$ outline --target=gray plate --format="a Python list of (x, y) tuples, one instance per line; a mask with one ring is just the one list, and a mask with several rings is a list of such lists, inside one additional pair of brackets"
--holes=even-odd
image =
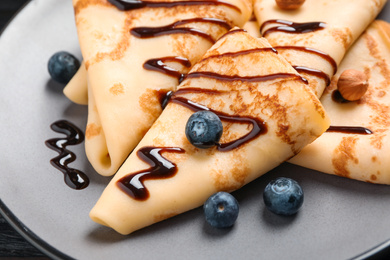
[[(75, 191), (65, 185), (61, 173), (52, 167), (48, 161), (57, 154), (45, 146), (44, 141), (59, 135), (50, 130), (50, 124), (59, 119), (67, 119), (83, 129), (86, 123), (87, 107), (73, 104), (62, 95), (61, 86), (51, 81), (46, 68), (49, 57), (56, 51), (66, 50), (81, 57), (78, 45), (71, 1), (35, 0), (25, 7), (0, 37), (0, 72), (1, 88), (0, 103), (1, 139), (0, 164), (2, 168), (0, 175), (0, 210), (13, 225), (33, 243), (53, 257), (63, 257), (68, 256), (79, 259), (278, 259), (345, 259), (350, 258), (390, 238), (390, 188), (386, 186), (369, 184), (320, 173), (286, 163), (234, 193), (240, 204), (240, 215), (235, 226), (228, 230), (214, 230), (205, 223), (202, 210), (199, 208), (126, 236), (122, 236), (107, 228), (99, 226), (89, 219), (87, 215), (109, 180), (94, 173), (85, 157), (83, 144), (69, 148), (79, 157), (71, 166), (82, 170), (90, 176), (91, 182), (86, 190)], [(262, 192), (266, 184), (276, 176), (286, 176), (296, 179), (302, 186), (305, 192), (304, 206), (296, 216), (286, 218), (274, 215), (265, 209), (262, 199)], [(390, 6), (381, 14), (382, 20), (390, 16)]]

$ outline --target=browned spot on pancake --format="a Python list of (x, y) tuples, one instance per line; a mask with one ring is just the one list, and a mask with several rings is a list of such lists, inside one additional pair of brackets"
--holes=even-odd
[(382, 98), (386, 95), (386, 92), (384, 91), (379, 91), (377, 97)]
[(107, 58), (111, 59), (113, 61), (121, 59), (125, 54), (130, 45), (130, 40), (131, 36), (130, 33), (130, 29), (134, 27), (133, 24), (139, 17), (143, 9), (135, 10), (131, 12), (126, 12), (127, 17), (122, 26), (122, 34), (120, 39), (110, 52), (98, 52), (95, 57), (93, 57), (85, 62), (86, 69), (88, 70), (89, 66), (91, 66), (96, 63), (98, 63)]
[(352, 38), (352, 33), (349, 28), (346, 28), (342, 29), (333, 29), (332, 28), (331, 33), (336, 42), (338, 42), (342, 44), (345, 50), (347, 50), (352, 42), (353, 36)]
[(370, 176), (371, 181), (372, 180), (373, 181), (377, 180), (377, 176), (373, 174)]
[[(290, 128), (290, 124), (288, 120), (288, 107), (281, 103), (277, 95), (269, 95), (263, 96), (262, 94), (260, 97), (258, 92), (259, 108), (263, 107), (268, 109), (273, 112), (270, 116), (270, 120), (277, 122), (277, 128), (275, 133), (281, 140), (288, 144), (292, 146), (296, 143), (292, 140), (288, 132)], [(282, 85), (283, 83), (281, 82), (276, 85)]]
[(101, 132), (102, 128), (94, 123), (91, 123), (87, 125), (85, 133), (85, 137), (88, 139), (90, 139), (94, 137), (99, 135)]
[(211, 172), (214, 182), (214, 186), (215, 186), (217, 190), (223, 191), (227, 191), (226, 188), (230, 186), (230, 181), (228, 176), (224, 173), (222, 169), (213, 169)]
[(175, 212), (171, 212), (171, 213), (162, 214), (158, 215), (154, 215), (153, 217), (153, 221), (155, 222), (159, 222), (164, 220), (175, 216), (179, 214)]
[(232, 170), (233, 179), (235, 180), (238, 185), (238, 187), (233, 187), (236, 189), (240, 188), (241, 187), (245, 184), (245, 179), (246, 181), (249, 171), (249, 169), (244, 165), (235, 165)]
[(376, 156), (372, 156), (372, 159), (371, 157), (372, 162), (376, 162), (377, 161), (377, 157)]
[[(238, 189), (245, 185), (247, 179), (250, 172), (250, 170), (246, 165), (246, 161), (243, 157), (245, 152), (241, 149), (236, 149), (230, 152), (229, 163), (226, 167), (220, 167), (212, 169), (211, 174), (214, 184), (215, 188), (220, 191), (225, 191), (230, 192)], [(220, 163), (216, 165), (221, 165)]]
[(86, 8), (89, 6), (96, 5), (109, 6), (113, 7), (113, 5), (108, 2), (106, 1), (108, 0), (79, 0), (74, 6), (74, 12), (76, 16), (81, 10)]
[(124, 86), (120, 83), (115, 83), (109, 90), (110, 93), (116, 96), (119, 95), (124, 94), (125, 90), (124, 92)]
[(147, 116), (153, 121), (160, 115), (162, 110), (161, 105), (159, 99), (159, 92), (156, 90), (150, 89), (146, 89), (146, 91), (140, 96), (139, 100), (139, 104), (142, 110), (145, 114)]
[(337, 175), (345, 177), (349, 177), (350, 173), (348, 169), (348, 165), (349, 163), (353, 163), (357, 164), (358, 163), (358, 159), (356, 156), (356, 143), (358, 139), (356, 136), (352, 136), (348, 137), (343, 137), (342, 140), (339, 145), (334, 151), (332, 158), (332, 164), (334, 169), (334, 173)]

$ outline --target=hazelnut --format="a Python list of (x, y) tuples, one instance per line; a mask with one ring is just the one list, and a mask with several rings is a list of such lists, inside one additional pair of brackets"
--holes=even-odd
[(303, 5), (303, 3), (306, 1), (304, 0), (275, 0), (278, 7), (282, 9), (291, 10), (296, 9)]
[(352, 69), (348, 69), (348, 70), (343, 71), (338, 80), (337, 85), (338, 90), (344, 99), (351, 101), (355, 101), (360, 99), (366, 92), (368, 88), (368, 83), (366, 75), (362, 72), (357, 70)]

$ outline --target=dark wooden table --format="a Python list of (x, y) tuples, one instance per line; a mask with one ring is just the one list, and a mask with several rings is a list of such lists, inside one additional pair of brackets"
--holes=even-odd
[[(5, 219), (0, 215), (0, 259), (4, 259), (15, 260), (25, 258), (40, 260), (45, 260), (50, 258), (47, 257), (27, 241), (9, 225)], [(0, 0), (0, 32), (7, 24), (17, 12), (29, 0)], [(1, 35), (0, 38), (1, 41)]]

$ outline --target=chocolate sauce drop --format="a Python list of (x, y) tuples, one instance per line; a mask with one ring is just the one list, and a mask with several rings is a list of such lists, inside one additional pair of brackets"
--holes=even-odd
[(165, 109), (165, 108), (169, 102), (171, 98), (171, 96), (175, 93), (172, 91), (168, 91), (160, 100), (161, 108), (164, 109)]
[(364, 127), (346, 126), (330, 126), (326, 132), (336, 132), (340, 133), (353, 134), (368, 135), (373, 134), (373, 131), (369, 129)]
[(325, 73), (323, 71), (310, 68), (302, 66), (293, 66), (296, 71), (301, 74), (302, 73), (304, 73), (315, 76), (319, 78), (322, 78), (325, 82), (327, 87), (328, 86), (329, 86), (331, 81), (329, 76)]
[(87, 175), (79, 170), (68, 167), (68, 164), (74, 161), (76, 157), (74, 153), (65, 148), (69, 145), (76, 145), (82, 143), (84, 140), (84, 136), (82, 131), (77, 127), (73, 124), (65, 120), (60, 120), (51, 124), (51, 129), (58, 133), (64, 134), (67, 136), (64, 138), (55, 138), (47, 140), (45, 143), (49, 148), (59, 153), (59, 155), (50, 161), (53, 166), (59, 170), (64, 174), (64, 180), (67, 185), (72, 188), (78, 190), (86, 188), (89, 184), (89, 179)]
[(147, 60), (143, 65), (144, 69), (156, 71), (178, 79), (179, 83), (184, 79), (185, 74), (180, 72), (177, 70), (166, 65), (165, 62), (177, 62), (188, 68), (191, 67), (191, 62), (186, 58), (182, 57), (178, 57), (168, 56), (170, 57), (165, 57)]
[[(270, 33), (275, 32), (279, 32), (292, 33), (299, 34), (312, 32), (326, 28), (326, 23), (322, 22), (312, 22), (300, 23), (283, 20), (276, 19), (274, 20), (270, 20), (266, 21), (262, 24), (260, 28), (260, 32), (261, 32), (263, 37), (264, 37)], [(264, 27), (270, 24), (281, 24), (281, 26), (278, 26), (272, 27), (268, 29), (263, 32)]]
[(137, 156), (143, 161), (150, 165), (151, 167), (145, 170), (139, 171), (135, 173), (129, 174), (123, 177), (117, 181), (117, 186), (123, 191), (131, 197), (137, 200), (143, 201), (149, 198), (149, 193), (147, 189), (144, 185), (144, 181), (148, 180), (157, 179), (164, 179), (169, 178), (175, 175), (177, 171), (177, 167), (176, 164), (168, 160), (160, 154), (164, 152), (181, 153), (185, 152), (182, 148), (168, 147), (147, 147), (149, 146), (140, 148), (137, 152)]

